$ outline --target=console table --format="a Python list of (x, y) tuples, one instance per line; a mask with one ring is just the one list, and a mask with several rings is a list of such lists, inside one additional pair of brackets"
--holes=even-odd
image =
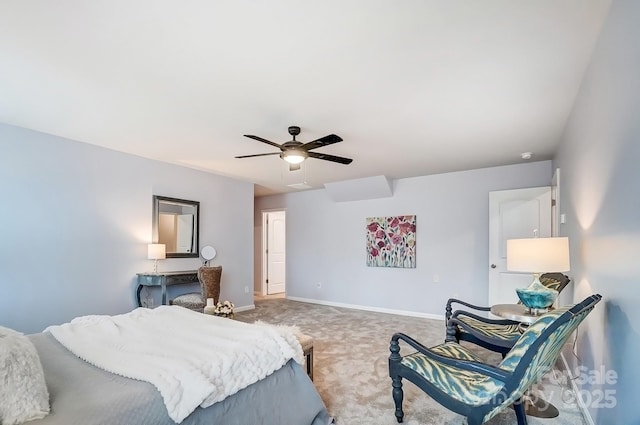
[(197, 272), (197, 270), (190, 270), (188, 271), (176, 271), (156, 273), (151, 272), (145, 273), (137, 273), (137, 281), (138, 285), (137, 292), (137, 302), (139, 307), (142, 306), (140, 296), (142, 288), (146, 286), (160, 286), (162, 295), (162, 304), (167, 305), (166, 287), (172, 285), (186, 284), (199, 283)]
[(531, 312), (528, 308), (521, 304), (497, 304), (492, 306), (491, 307), (491, 313), (497, 316), (503, 317), (503, 318), (527, 324), (531, 324), (538, 320), (541, 316), (547, 312), (547, 310), (541, 311), (537, 313)]

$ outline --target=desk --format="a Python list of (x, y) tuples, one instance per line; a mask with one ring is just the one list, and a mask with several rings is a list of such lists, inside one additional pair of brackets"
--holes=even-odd
[(199, 283), (197, 272), (197, 270), (191, 270), (189, 271), (177, 271), (158, 273), (137, 273), (137, 281), (138, 285), (137, 292), (137, 302), (139, 307), (142, 306), (140, 296), (142, 288), (146, 286), (160, 286), (162, 294), (162, 304), (167, 305), (166, 287), (171, 285), (186, 284)]
[[(519, 322), (528, 326), (538, 320), (546, 311), (535, 314), (531, 313), (528, 308), (521, 304), (496, 304), (491, 307), (491, 313), (498, 316), (511, 320)], [(525, 411), (527, 415), (543, 418), (553, 418), (559, 416), (559, 410), (548, 401), (542, 399), (531, 391), (528, 391), (523, 398), (525, 405)]]

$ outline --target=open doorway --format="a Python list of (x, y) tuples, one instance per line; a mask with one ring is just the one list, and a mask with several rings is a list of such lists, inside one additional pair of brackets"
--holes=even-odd
[(269, 295), (286, 293), (286, 212), (283, 210), (262, 211), (262, 244), (263, 248), (262, 257), (262, 295)]

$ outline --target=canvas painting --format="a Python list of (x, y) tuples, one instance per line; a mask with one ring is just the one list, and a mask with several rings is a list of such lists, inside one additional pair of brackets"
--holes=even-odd
[(376, 267), (416, 268), (416, 215), (404, 215), (406, 216), (386, 217), (374, 217), (366, 219), (367, 237), (366, 243), (367, 257), (367, 266)]

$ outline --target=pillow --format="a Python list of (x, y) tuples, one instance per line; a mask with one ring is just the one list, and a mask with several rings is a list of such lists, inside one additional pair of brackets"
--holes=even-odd
[(45, 381), (43, 369), (36, 349), (32, 342), (25, 335), (10, 329), (0, 326), (0, 425), (16, 425), (28, 421), (45, 417), (50, 412), (49, 396)]

